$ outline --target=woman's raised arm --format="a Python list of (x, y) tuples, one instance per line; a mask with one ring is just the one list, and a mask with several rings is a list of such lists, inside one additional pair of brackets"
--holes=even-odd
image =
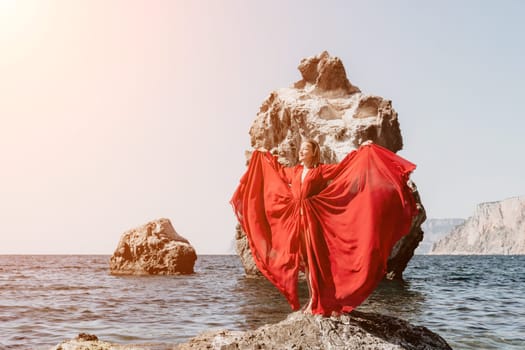
[(265, 160), (269, 162), (272, 167), (287, 184), (291, 183), (293, 175), (293, 168), (285, 166), (278, 162), (277, 156), (272, 155), (269, 151), (263, 148), (259, 148), (259, 149), (255, 151), (261, 153)]

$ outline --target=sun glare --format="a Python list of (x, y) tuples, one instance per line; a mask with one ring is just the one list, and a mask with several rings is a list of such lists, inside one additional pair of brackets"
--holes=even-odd
[(3, 25), (8, 21), (15, 16), (16, 16), (17, 8), (20, 8), (22, 2), (20, 0), (20, 2), (16, 0), (0, 0), (0, 25)]
[(11, 8), (15, 7), (18, 1), (16, 0), (0, 0), (0, 9), (3, 10), (5, 9), (3, 8)]
[(15, 40), (17, 36), (30, 28), (35, 15), (37, 14), (37, 2), (20, 0), (0, 0), (0, 39), (6, 39)]

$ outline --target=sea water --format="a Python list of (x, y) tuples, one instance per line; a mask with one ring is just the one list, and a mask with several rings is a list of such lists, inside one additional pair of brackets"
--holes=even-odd
[[(109, 274), (108, 256), (68, 255), (64, 256), (22, 255), (0, 255), (0, 349), (47, 349), (82, 332), (97, 335), (101, 340), (125, 344), (148, 344), (153, 349), (167, 349), (170, 344), (183, 342), (205, 330), (215, 329), (246, 330), (284, 319), (291, 310), (279, 292), (266, 280), (245, 278), (238, 256), (199, 256), (195, 267), (196, 273), (188, 276), (113, 276)], [(525, 349), (525, 256), (420, 256), (412, 259), (404, 274), (404, 282), (383, 282), (359, 309), (399, 317), (417, 325), (424, 326), (439, 334), (455, 349)], [(300, 285), (301, 297), (304, 302), (307, 293), (305, 285)]]

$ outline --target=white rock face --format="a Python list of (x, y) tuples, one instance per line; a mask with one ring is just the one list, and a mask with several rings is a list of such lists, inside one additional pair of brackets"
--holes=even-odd
[(482, 203), (478, 205), (475, 214), (471, 217), (463, 224), (452, 230), (449, 234), (433, 245), (430, 254), (471, 254), (488, 255), (493, 254), (500, 255), (518, 255), (525, 254), (525, 196), (506, 199), (498, 202)]
[(467, 220), (460, 218), (450, 218), (438, 219), (435, 218), (431, 219), (427, 219), (421, 226), (424, 233), (423, 241), (419, 245), (417, 249), (415, 250), (415, 254), (424, 255), (429, 253), (432, 247), (432, 245), (448, 234), (457, 226), (462, 224)]

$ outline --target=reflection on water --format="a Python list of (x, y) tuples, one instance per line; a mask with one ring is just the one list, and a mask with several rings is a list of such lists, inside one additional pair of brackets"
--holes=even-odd
[(420, 315), (425, 306), (426, 300), (424, 294), (412, 288), (410, 282), (402, 281), (395, 281), (383, 280), (369, 298), (358, 308), (361, 311), (376, 312), (406, 319), (411, 318), (416, 318)]
[[(291, 312), (291, 308), (284, 298), (271, 283), (266, 280), (247, 278), (239, 278), (232, 293), (242, 295), (238, 303), (238, 313), (245, 318), (240, 324), (241, 328), (243, 324), (251, 328), (255, 328), (264, 324), (281, 321)], [(357, 310), (367, 312), (375, 312), (407, 319), (419, 318), (426, 299), (423, 294), (410, 288), (410, 283), (401, 281), (382, 281), (374, 292)], [(299, 294), (302, 306), (307, 302), (308, 292), (306, 283), (302, 280), (299, 284)]]
[[(238, 309), (238, 314), (244, 316), (239, 326), (252, 329), (256, 328), (264, 324), (277, 322), (283, 320), (292, 311), (284, 296), (269, 282), (265, 279), (259, 279), (240, 277), (235, 287), (232, 292), (240, 297), (237, 303)], [(299, 284), (299, 295), (302, 306), (307, 301), (308, 293), (306, 284), (304, 281)]]

